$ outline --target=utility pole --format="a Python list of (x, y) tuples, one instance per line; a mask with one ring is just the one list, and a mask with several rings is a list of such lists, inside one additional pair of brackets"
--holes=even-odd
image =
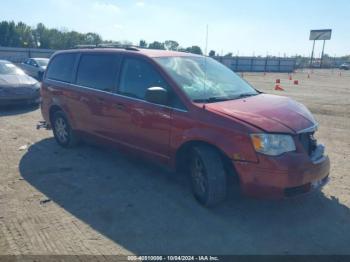
[(313, 62), (314, 54), (315, 42), (316, 42), (314, 39), (313, 43), (313, 47), (311, 55), (310, 63), (310, 67), (311, 69)]
[(208, 49), (207, 51), (208, 47), (208, 25), (207, 23), (206, 30), (206, 40), (205, 51), (205, 55), (208, 56), (208, 51), (207, 53)]
[(324, 58), (324, 53), (326, 40), (324, 40), (323, 45), (322, 53), (321, 58), (320, 66), (322, 69)]

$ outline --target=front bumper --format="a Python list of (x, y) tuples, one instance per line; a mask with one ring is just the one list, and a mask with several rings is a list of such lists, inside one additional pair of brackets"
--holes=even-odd
[(321, 187), (329, 181), (330, 163), (328, 156), (323, 156), (315, 162), (312, 162), (311, 159), (303, 154), (291, 153), (275, 158), (271, 158), (263, 156), (259, 158), (259, 163), (240, 162), (236, 161), (233, 163), (240, 178), (241, 189), (244, 195), (261, 198), (277, 199), (281, 198), (290, 197), (309, 192), (317, 188)]
[(39, 91), (37, 91), (27, 95), (12, 95), (0, 96), (0, 106), (20, 105), (35, 105), (39, 104), (41, 100)]

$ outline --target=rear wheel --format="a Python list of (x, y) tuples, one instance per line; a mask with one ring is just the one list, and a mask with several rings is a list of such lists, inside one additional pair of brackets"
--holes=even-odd
[(61, 111), (58, 111), (54, 113), (52, 121), (52, 126), (55, 139), (57, 143), (63, 147), (68, 148), (75, 147), (78, 143), (78, 138), (74, 131), (72, 129), (65, 114)]
[(195, 146), (192, 151), (190, 165), (190, 175), (192, 184), (192, 188), (194, 196), (201, 204), (207, 207), (212, 207), (219, 204), (225, 200), (226, 196), (227, 183), (226, 174), (223, 161), (219, 153), (214, 149), (208, 146)]

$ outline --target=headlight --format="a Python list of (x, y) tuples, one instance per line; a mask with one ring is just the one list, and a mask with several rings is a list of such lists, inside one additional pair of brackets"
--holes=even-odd
[(256, 151), (266, 155), (273, 156), (277, 156), (287, 152), (295, 151), (296, 149), (295, 144), (293, 139), (290, 135), (278, 134), (251, 134), (251, 137), (253, 145)]

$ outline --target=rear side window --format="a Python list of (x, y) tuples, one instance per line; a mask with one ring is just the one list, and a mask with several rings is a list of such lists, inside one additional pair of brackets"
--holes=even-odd
[(123, 68), (121, 76), (120, 83), (119, 92), (124, 95), (129, 96), (140, 99), (145, 99), (146, 90), (151, 87), (162, 87), (166, 89), (169, 89), (166, 83), (158, 72), (154, 68), (154, 67), (147, 62), (143, 60), (134, 58), (126, 58), (123, 64)]
[(47, 78), (60, 81), (71, 83), (73, 78), (73, 74), (74, 66), (76, 60), (77, 54), (75, 53), (68, 53), (66, 54), (62, 54), (55, 56), (52, 62), (51, 62), (47, 72)]
[(78, 69), (77, 76), (76, 84), (79, 85), (99, 90), (108, 91), (112, 91), (116, 84), (120, 61), (120, 56), (111, 54), (85, 54), (81, 57)]

